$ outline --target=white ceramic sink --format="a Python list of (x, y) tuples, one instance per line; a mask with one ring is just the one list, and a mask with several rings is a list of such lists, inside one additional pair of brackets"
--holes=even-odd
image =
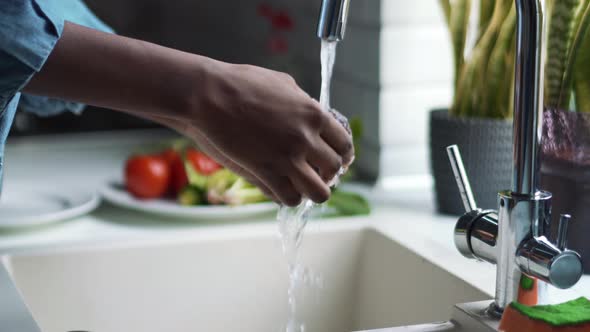
[[(265, 231), (242, 236), (161, 241), (154, 243), (129, 243), (125, 246), (63, 250), (40, 254), (30, 253), (5, 257), (5, 263), (43, 332), (87, 331), (102, 332), (140, 331), (145, 332), (231, 331), (250, 332), (282, 332), (287, 316), (287, 270), (275, 232)], [(307, 233), (301, 251), (304, 264), (323, 277), (323, 289), (308, 287), (298, 294), (299, 308), (308, 332), (338, 332), (363, 330), (447, 320), (454, 304), (486, 299), (487, 295), (424, 259), (377, 231), (367, 228), (357, 227), (331, 230), (312, 229)]]

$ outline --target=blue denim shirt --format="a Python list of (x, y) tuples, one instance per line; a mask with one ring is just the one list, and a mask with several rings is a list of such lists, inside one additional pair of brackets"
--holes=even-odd
[(65, 20), (92, 28), (112, 32), (112, 30), (96, 17), (92, 13), (81, 0), (1, 0), (0, 5), (0, 159), (3, 155), (5, 141), (11, 126), (19, 101), (21, 109), (44, 116), (52, 115), (67, 110), (80, 113), (84, 105), (39, 96), (21, 95), (20, 91), (26, 84), (42, 67), (62, 33)]

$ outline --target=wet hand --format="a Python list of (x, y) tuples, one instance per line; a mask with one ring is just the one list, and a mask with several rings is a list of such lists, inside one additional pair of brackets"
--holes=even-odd
[(272, 197), (282, 203), (291, 206), (298, 205), (303, 195), (320, 204), (331, 196), (328, 184), (343, 166), (348, 166), (354, 157), (352, 137), (342, 124), (330, 113), (322, 111), (318, 102), (301, 90), (290, 75), (253, 66), (216, 63), (209, 71), (205, 85), (200, 88), (200, 93), (195, 95), (187, 110), (183, 132), (215, 152), (211, 154), (221, 162), (262, 187)]

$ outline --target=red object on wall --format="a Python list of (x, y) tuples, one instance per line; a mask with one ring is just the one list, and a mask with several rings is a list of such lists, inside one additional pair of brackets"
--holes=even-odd
[(271, 54), (283, 54), (288, 52), (289, 48), (287, 39), (284, 36), (278, 35), (274, 36), (273, 36), (268, 40), (268, 44), (267, 47)]
[(257, 12), (259, 16), (271, 19), (274, 15), (274, 12), (270, 4), (263, 2), (257, 5)]
[(274, 29), (281, 30), (289, 31), (293, 29), (294, 25), (294, 22), (291, 16), (285, 11), (278, 11), (272, 18), (272, 25)]

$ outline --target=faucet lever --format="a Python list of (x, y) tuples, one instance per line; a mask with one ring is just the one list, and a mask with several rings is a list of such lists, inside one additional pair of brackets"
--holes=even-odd
[(464, 165), (458, 145), (452, 145), (447, 148), (447, 152), (454, 175), (458, 186), (462, 201), (464, 205), (466, 212), (474, 211), (478, 209)]
[(564, 250), (566, 250), (567, 246), (567, 242), (568, 228), (571, 217), (569, 214), (562, 214), (559, 221), (558, 232), (556, 244), (559, 249), (563, 251)]

